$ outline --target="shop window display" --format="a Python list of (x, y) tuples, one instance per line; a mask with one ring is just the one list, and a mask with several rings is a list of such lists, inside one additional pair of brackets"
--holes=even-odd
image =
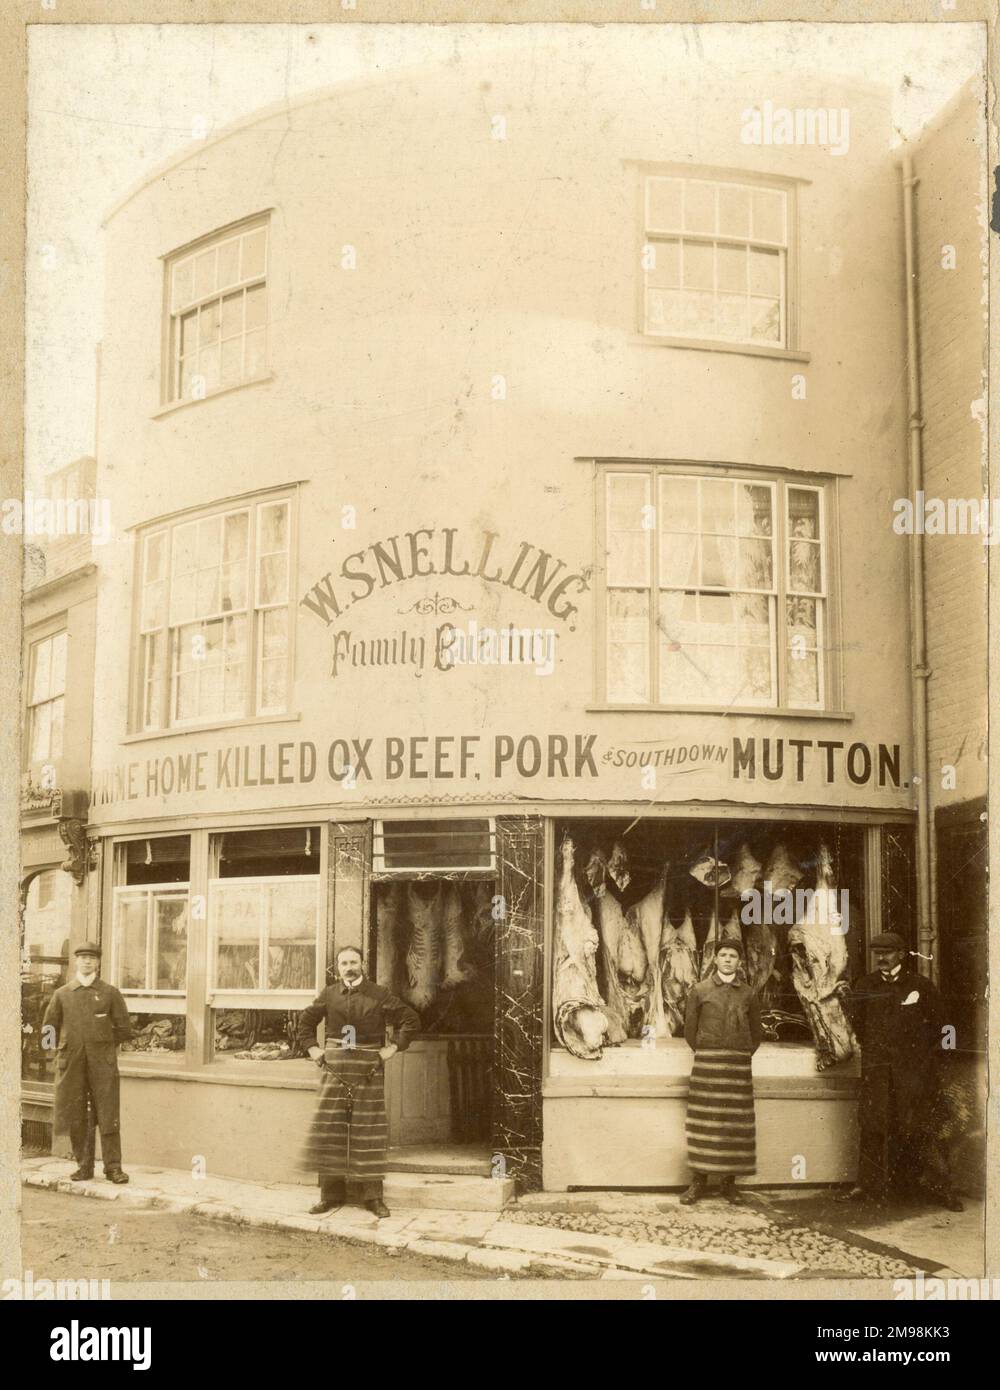
[(183, 1014), (131, 1013), (131, 1020), (133, 1031), (132, 1039), (120, 1045), (120, 1053), (164, 1058), (175, 1057), (182, 1061), (185, 1047), (185, 1018)]
[(684, 1011), (690, 986), (710, 972), (721, 941), (738, 937), (746, 952), (741, 974), (760, 997), (766, 1039), (773, 1043), (814, 1047), (819, 1071), (850, 1058), (856, 1045), (842, 1002), (843, 986), (864, 971), (865, 916), (863, 830), (835, 824), (648, 820), (643, 822), (579, 821), (556, 826), (557, 868), (552, 1004), (554, 1041), (579, 1057), (597, 1060), (612, 1046), (662, 1046), (683, 1036)]
[(70, 901), (72, 885), (69, 875), (59, 870), (48, 870), (34, 876), (28, 886), (23, 915), (23, 942), (21, 966), (22, 1027), (22, 1078), (49, 1083), (54, 1080), (53, 1052), (42, 1047), (42, 1021), (52, 994), (67, 980)]
[(185, 835), (120, 842), (115, 849), (115, 878), (112, 938), (112, 981), (127, 997), (144, 995), (181, 997), (186, 988), (190, 839)]
[(238, 1061), (279, 1061), (292, 1060), (306, 1055), (297, 1040), (298, 1011), (266, 1009), (218, 1009), (213, 1011), (213, 1045), (216, 1059), (232, 1058)]

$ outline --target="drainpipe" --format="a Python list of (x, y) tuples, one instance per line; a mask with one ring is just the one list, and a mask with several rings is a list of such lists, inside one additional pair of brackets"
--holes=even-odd
[[(916, 867), (917, 881), (918, 937), (919, 965), (923, 972), (937, 977), (936, 945), (937, 929), (934, 894), (928, 763), (928, 698), (927, 683), (931, 673), (927, 660), (924, 537), (915, 526), (909, 540), (911, 623), (911, 673), (914, 726), (913, 762), (917, 801)], [(921, 385), (920, 381), (914, 215), (914, 193), (917, 183), (910, 154), (905, 154), (902, 163), (902, 177), (906, 286), (906, 316), (909, 494), (915, 508), (923, 485)]]

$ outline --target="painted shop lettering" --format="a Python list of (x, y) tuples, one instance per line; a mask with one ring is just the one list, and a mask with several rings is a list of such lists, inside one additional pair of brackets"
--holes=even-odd
[[(807, 763), (818, 757), (825, 783), (830, 784), (844, 775), (854, 785), (863, 786), (875, 779), (879, 787), (900, 787), (900, 745), (853, 743), (847, 745), (842, 741), (750, 737), (744, 740), (734, 736), (732, 774), (734, 779), (755, 780), (759, 774), (764, 780), (775, 781), (787, 776), (801, 783), (805, 780)], [(786, 764), (786, 746), (789, 751)]]
[(354, 604), (360, 603), (377, 591), (411, 579), (440, 575), (473, 578), (512, 589), (544, 607), (575, 631), (573, 620), (579, 608), (567, 596), (589, 591), (589, 580), (583, 573), (568, 571), (566, 563), (528, 541), (519, 541), (514, 555), (502, 545), (498, 531), (481, 531), (466, 549), (458, 538), (458, 528), (422, 528), (385, 538), (347, 556), (336, 571), (330, 571), (313, 585), (299, 603), (329, 626)]

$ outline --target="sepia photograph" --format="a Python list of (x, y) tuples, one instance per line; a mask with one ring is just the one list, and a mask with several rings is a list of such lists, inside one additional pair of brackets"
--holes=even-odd
[[(988, 1253), (988, 1147), (998, 1124), (989, 1088), (988, 783), (988, 576), (1000, 521), (988, 474), (990, 164), (986, 25), (955, 11), (944, 22), (570, 23), (367, 23), (347, 4), (313, 23), (39, 21), (26, 25), (23, 490), (3, 502), (2, 527), (20, 571), (20, 675), (6, 791), (18, 844), (20, 1244), (5, 1299), (225, 1298), (376, 1297), (958, 1300), (1000, 1299), (1000, 1269)], [(81, 1308), (54, 1360), (105, 1355)], [(887, 1341), (866, 1360), (907, 1359)]]

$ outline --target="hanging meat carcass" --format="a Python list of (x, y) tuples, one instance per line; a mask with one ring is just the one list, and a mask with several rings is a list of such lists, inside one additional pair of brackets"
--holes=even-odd
[(763, 1006), (767, 1004), (773, 991), (773, 978), (776, 955), (776, 944), (774, 930), (770, 923), (761, 921), (749, 924), (744, 928), (744, 941), (746, 956), (747, 983), (757, 994)]
[(715, 957), (721, 937), (718, 918), (713, 908), (708, 931), (702, 945), (700, 963), (700, 979), (706, 979), (713, 973), (715, 966)]
[(616, 884), (619, 890), (623, 892), (627, 887), (631, 879), (626, 851), (620, 842), (616, 841), (613, 846), (612, 851), (606, 862), (607, 871), (609, 875)]
[(753, 890), (762, 867), (752, 854), (747, 843), (743, 842), (730, 862), (731, 879), (722, 889), (723, 896), (734, 895), (741, 898)]
[(647, 963), (645, 1027), (653, 1030), (652, 1036), (659, 1038), (671, 1036), (664, 1008), (660, 959), (660, 953), (664, 919), (664, 900), (670, 863), (665, 863), (653, 888), (626, 912), (626, 918), (636, 924)]
[(561, 866), (555, 914), (553, 992), (553, 1022), (557, 1040), (575, 1056), (586, 1059), (599, 1059), (609, 1031), (608, 1013), (597, 986), (596, 963), (599, 940), (588, 909), (581, 898), (574, 874), (574, 844), (567, 836), (561, 845)]
[(697, 943), (690, 911), (687, 910), (680, 927), (675, 928), (665, 919), (661, 941), (660, 963), (665, 1014), (671, 1032), (675, 1037), (683, 1034), (686, 1005), (689, 989), (698, 981), (698, 956)]
[[(593, 850), (584, 873), (594, 893), (594, 907), (599, 937), (599, 956), (604, 983), (603, 996), (606, 1000), (606, 1010), (609, 1026), (606, 1042), (610, 1045), (621, 1044), (631, 1033), (631, 1021), (636, 1008), (619, 974), (619, 953), (623, 932), (626, 925), (623, 912), (617, 898), (607, 889), (608, 863), (601, 850)], [(640, 1002), (639, 1017), (642, 1011)]]
[(440, 986), (442, 973), (442, 921), (440, 884), (431, 898), (423, 898), (416, 883), (409, 883), (407, 901), (411, 927), (411, 935), (405, 961), (408, 986), (403, 996), (419, 1011), (428, 1007), (436, 997)]
[(816, 888), (804, 905), (798, 921), (788, 931), (788, 943), (791, 954), (793, 983), (812, 1031), (817, 1051), (816, 1067), (819, 1072), (853, 1055), (857, 1044), (841, 1001), (840, 985), (844, 981), (848, 962), (845, 923), (837, 907), (831, 856), (825, 845), (821, 843), (817, 859)]
[(440, 987), (447, 990), (456, 988), (470, 979), (475, 972), (465, 960), (463, 927), (464, 916), (461, 892), (457, 883), (450, 882), (445, 886), (442, 914), (443, 948), (443, 976)]
[[(729, 941), (734, 941), (742, 945), (743, 938), (735, 904), (731, 904), (728, 918), (721, 924), (719, 940), (719, 947)], [(741, 952), (741, 957), (737, 967), (736, 978), (741, 983), (747, 983), (747, 973), (745, 961)]]

